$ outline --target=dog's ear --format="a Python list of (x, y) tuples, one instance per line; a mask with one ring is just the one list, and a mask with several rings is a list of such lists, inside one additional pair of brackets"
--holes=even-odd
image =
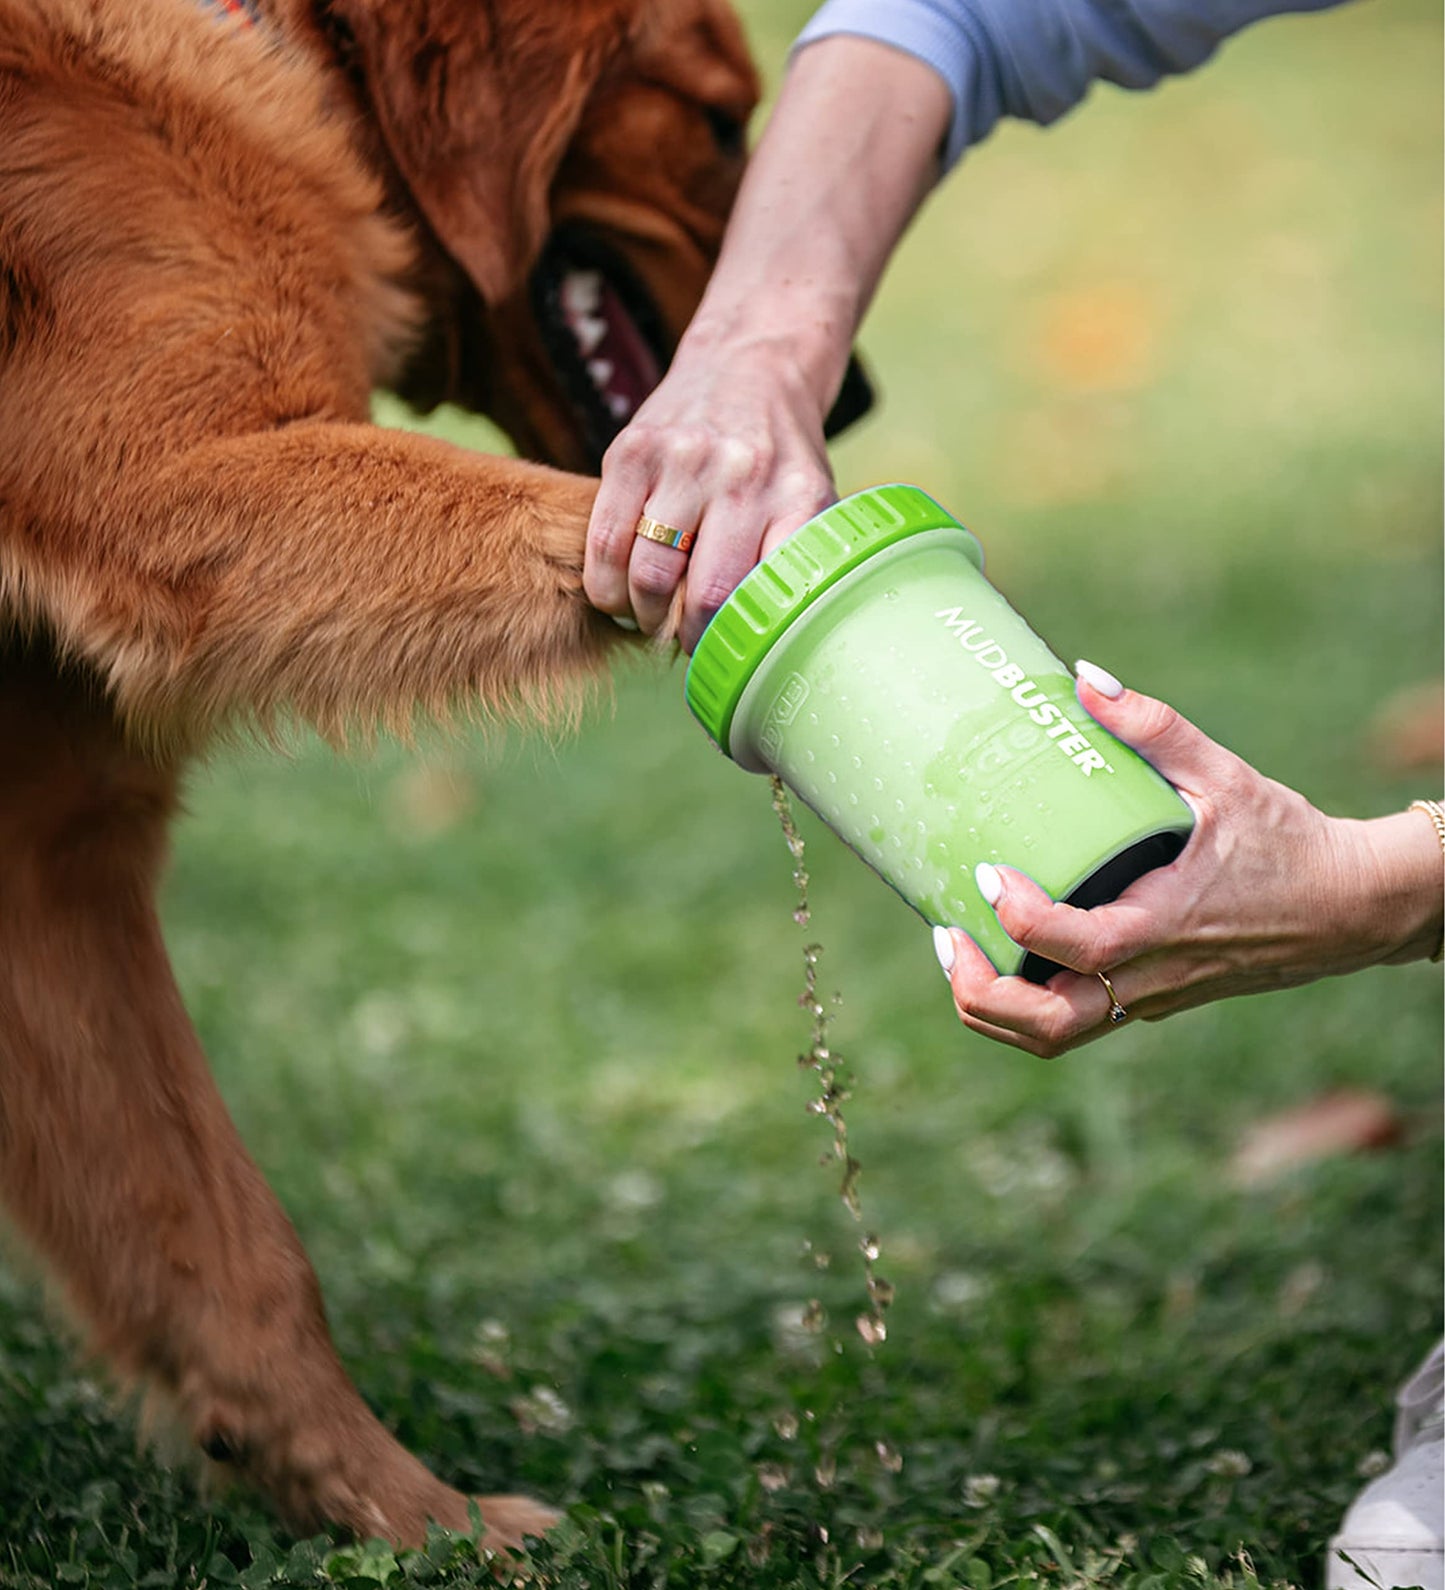
[(476, 0), (326, 0), (328, 27), (344, 40), (380, 134), (415, 203), (444, 247), (468, 274), (487, 304), (500, 304), (516, 289), (541, 247), (548, 227), (548, 190), (601, 70), (620, 45), (626, 28), (621, 6), (597, 0), (584, 4), (483, 4)]
[(636, 53), (640, 72), (652, 81), (670, 88), (686, 99), (712, 108), (714, 113), (733, 118), (740, 136), (760, 96), (760, 86), (742, 24), (732, 7), (720, 0), (700, 0), (680, 24), (681, 7), (644, 8), (637, 20)]

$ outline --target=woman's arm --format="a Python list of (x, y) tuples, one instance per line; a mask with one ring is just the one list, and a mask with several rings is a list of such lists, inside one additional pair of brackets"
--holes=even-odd
[[(789, 71), (776, 109), (748, 171), (713, 280), (663, 382), (609, 450), (589, 535), (585, 590), (597, 606), (653, 632), (661, 627), (684, 566), (688, 575), (680, 638), (690, 650), (711, 615), (761, 555), (834, 498), (822, 426), (842, 378), (853, 337), (892, 250), (936, 178), (953, 102), (940, 75), (913, 56), (874, 41), (839, 35), (800, 50)], [(699, 536), (689, 565), (683, 554), (633, 537), (643, 513)]]

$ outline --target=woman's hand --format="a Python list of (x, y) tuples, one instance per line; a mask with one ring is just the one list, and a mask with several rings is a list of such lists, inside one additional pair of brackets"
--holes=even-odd
[(1295, 792), (1259, 773), (1159, 701), (1128, 691), (1103, 670), (1080, 663), (1078, 697), (1085, 710), (1177, 786), (1196, 813), (1195, 831), (1177, 861), (1138, 880), (1115, 902), (1085, 912), (1054, 902), (1023, 873), (1010, 867), (979, 867), (978, 884), (1013, 941), (1070, 969), (1041, 987), (1014, 976), (1001, 977), (963, 930), (939, 928), (934, 935), (960, 1018), (969, 1028), (1041, 1056), (1057, 1055), (1110, 1031), (1111, 997), (1098, 974), (1105, 973), (1128, 1017), (1153, 1020), (1211, 1000), (1287, 987), (1376, 964), (1427, 958), (1441, 942), (1443, 854), (1431, 821), (1414, 810), (1367, 822), (1329, 818)]
[[(648, 635), (663, 629), (681, 578), (687, 576), (677, 637), (690, 653), (710, 618), (759, 559), (835, 498), (823, 437), (823, 411), (784, 342), (757, 332), (713, 335), (698, 325), (679, 350), (670, 373), (608, 450), (591, 522), (585, 579), (588, 598), (604, 612), (633, 620)], [(691, 556), (634, 534), (643, 514), (676, 529), (696, 532)]]

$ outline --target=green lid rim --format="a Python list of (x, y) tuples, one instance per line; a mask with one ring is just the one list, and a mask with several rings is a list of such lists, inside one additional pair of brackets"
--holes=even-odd
[(877, 552), (909, 537), (931, 531), (955, 530), (963, 539), (970, 558), (982, 569), (983, 553), (975, 537), (932, 497), (915, 486), (896, 483), (865, 489), (840, 500), (808, 521), (763, 559), (741, 582), (704, 631), (690, 661), (684, 685), (686, 703), (715, 743), (728, 753), (732, 720), (749, 681), (780, 636), (804, 611)]

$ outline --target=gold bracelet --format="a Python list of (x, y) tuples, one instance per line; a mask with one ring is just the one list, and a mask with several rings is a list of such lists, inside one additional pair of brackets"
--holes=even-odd
[[(1420, 799), (1411, 802), (1408, 810), (1419, 810), (1428, 816), (1434, 827), (1441, 844), (1442, 852), (1445, 852), (1445, 806), (1436, 800)], [(1439, 962), (1445, 954), (1445, 929), (1442, 929), (1441, 942), (1431, 958), (1432, 962)]]

